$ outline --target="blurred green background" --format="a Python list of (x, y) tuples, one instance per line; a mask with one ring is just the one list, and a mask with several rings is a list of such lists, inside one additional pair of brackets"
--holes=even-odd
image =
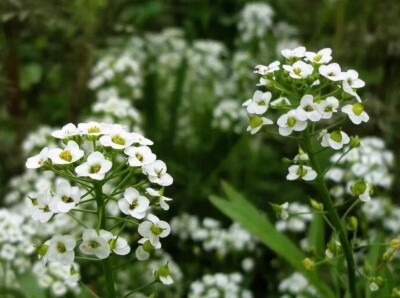
[[(288, 166), (281, 159), (297, 152), (296, 145), (273, 136), (249, 137), (244, 128), (222, 130), (213, 125), (213, 114), (217, 105), (225, 99), (233, 99), (240, 104), (251, 97), (256, 88), (257, 78), (252, 72), (255, 64), (267, 64), (275, 59), (281, 45), (304, 45), (311, 50), (332, 47), (334, 59), (344, 67), (356, 69), (366, 84), (363, 94), (371, 121), (362, 127), (348, 128), (349, 132), (361, 135), (374, 135), (383, 138), (398, 159), (400, 155), (399, 110), (400, 80), (400, 2), (395, 0), (285, 0), (257, 1), (269, 5), (272, 9), (271, 25), (258, 37), (247, 40), (239, 24), (244, 6), (255, 1), (233, 0), (172, 0), (168, 1), (80, 0), (1, 0), (0, 5), (0, 157), (0, 197), (4, 197), (9, 179), (23, 172), (26, 157), (21, 147), (28, 134), (42, 125), (61, 126), (69, 122), (76, 123), (89, 115), (98, 91), (90, 86), (96, 63), (108, 55), (118, 56), (129, 51), (129, 55), (141, 63), (136, 75), (140, 80), (135, 95), (120, 82), (114, 82), (123, 97), (129, 99), (142, 116), (141, 130), (156, 143), (153, 150), (168, 165), (169, 171), (174, 178), (174, 184), (168, 194), (174, 201), (168, 217), (188, 212), (201, 217), (209, 216), (230, 223), (208, 200), (209, 194), (220, 193), (220, 180), (228, 181), (264, 210), (269, 210), (268, 201), (280, 203), (306, 197), (309, 190), (294, 183), (287, 189), (284, 178)], [(278, 277), (271, 275), (260, 265), (258, 277), (248, 286), (261, 296), (266, 293), (266, 288), (274, 288)], [(170, 241), (164, 246), (179, 265), (193, 262), (194, 256), (183, 247), (178, 248), (183, 253), (173, 254), (178, 250), (176, 241)], [(205, 265), (210, 273), (234, 265), (227, 259), (222, 264), (198, 257), (197, 263)], [(273, 254), (265, 252), (259, 257), (266, 268), (274, 268)], [(192, 279), (199, 275), (200, 268), (183, 266)], [(400, 182), (395, 181), (391, 196), (396, 199), (400, 194)], [(158, 60), (162, 54), (175, 51), (179, 58), (166, 56), (167, 62)], [(191, 58), (215, 56), (215, 60), (205, 62)], [(214, 45), (198, 44), (201, 40), (217, 42), (221, 49)], [(168, 28), (180, 29), (177, 35), (165, 33)], [(184, 43), (183, 49), (177, 44), (170, 40), (178, 40)], [(281, 22), (290, 27), (279, 30)], [(206, 73), (198, 71), (203, 64)]]

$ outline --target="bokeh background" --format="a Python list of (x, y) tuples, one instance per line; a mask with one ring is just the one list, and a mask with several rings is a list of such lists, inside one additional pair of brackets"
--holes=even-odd
[[(175, 183), (166, 194), (174, 199), (167, 216), (175, 224), (176, 232), (164, 245), (164, 250), (173, 257), (180, 274), (174, 289), (163, 289), (161, 294), (170, 297), (185, 297), (190, 290), (192, 283), (207, 274), (241, 272), (241, 286), (259, 297), (279, 297), (278, 285), (286, 273), (275, 274), (282, 264), (268, 251), (212, 206), (207, 197), (221, 192), (220, 180), (227, 181), (263, 210), (272, 214), (268, 202), (305, 201), (310, 190), (299, 184), (286, 185), (285, 176), (288, 167), (282, 159), (297, 154), (296, 145), (273, 135), (250, 136), (246, 133), (247, 119), (240, 105), (254, 93), (258, 78), (252, 72), (255, 64), (267, 64), (277, 58), (281, 49), (305, 45), (310, 51), (328, 47), (333, 48), (333, 56), (343, 67), (356, 69), (366, 84), (362, 92), (371, 121), (361, 127), (346, 127), (346, 131), (363, 136), (376, 136), (382, 139), (398, 161), (400, 155), (399, 111), (400, 79), (400, 2), (395, 0), (279, 0), (274, 1), (214, 0), (127, 1), (87, 0), (1, 0), (0, 8), (0, 205), (7, 206), (21, 199), (18, 189), (26, 158), (45, 144), (49, 127), (59, 127), (69, 122), (77, 123), (101, 114), (136, 128), (154, 141), (153, 151), (166, 163)], [(397, 166), (393, 168), (395, 180), (389, 194), (395, 200), (400, 194)], [(226, 244), (207, 240), (221, 237), (226, 237)], [(27, 283), (34, 287), (36, 279), (30, 277)], [(45, 292), (47, 296), (56, 295), (50, 289)]]

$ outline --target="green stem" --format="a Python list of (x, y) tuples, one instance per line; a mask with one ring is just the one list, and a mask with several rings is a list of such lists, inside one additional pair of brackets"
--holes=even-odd
[(350, 295), (353, 298), (357, 298), (356, 285), (355, 266), (352, 249), (348, 240), (347, 234), (338, 214), (332, 201), (329, 191), (325, 182), (323, 173), (320, 167), (319, 162), (316, 156), (312, 154), (313, 150), (312, 138), (311, 137), (308, 128), (305, 132), (304, 137), (305, 149), (309, 156), (310, 161), (312, 168), (316, 171), (317, 175), (316, 180), (316, 185), (320, 193), (323, 203), (327, 209), (330, 220), (338, 233), (341, 244), (345, 258), (347, 263), (348, 277), (348, 283)]
[(156, 283), (158, 281), (154, 280), (156, 281), (153, 281), (149, 283), (139, 287), (123, 296), (123, 298), (129, 297), (130, 295), (139, 291), (143, 289)]
[[(97, 205), (98, 221), (98, 229), (106, 229), (106, 222), (105, 201), (102, 189), (102, 184), (95, 184), (95, 196)], [(115, 298), (116, 296), (114, 285), (114, 281), (109, 258), (101, 260), (102, 264), (108, 295), (105, 297)]]

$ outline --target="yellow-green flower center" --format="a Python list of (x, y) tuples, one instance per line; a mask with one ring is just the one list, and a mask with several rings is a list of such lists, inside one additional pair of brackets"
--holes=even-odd
[(297, 67), (298, 68), (294, 68), (293, 71), (296, 75), (300, 75), (301, 73), (301, 68)]
[(358, 116), (364, 111), (364, 107), (362, 103), (358, 103), (358, 102), (354, 104), (353, 105), (352, 109), (354, 114)]
[(260, 126), (261, 124), (262, 126), (262, 119), (260, 117), (254, 116), (256, 117), (251, 117), (249, 122), (249, 126), (252, 128), (255, 128)]
[(163, 229), (156, 225), (152, 225), (150, 229), (152, 233), (156, 235), (160, 235), (162, 233)]
[(130, 207), (129, 205), (130, 210), (134, 210), (138, 205), (138, 201), (136, 200), (134, 200), (130, 205)]
[(100, 171), (101, 167), (101, 165), (99, 164), (95, 164), (91, 166), (90, 169), (90, 173), (98, 173)]
[(330, 133), (330, 138), (334, 141), (340, 143), (342, 140), (342, 135), (340, 131), (332, 131), (334, 132)]
[(92, 239), (89, 243), (89, 244), (92, 248), (96, 248), (100, 246), (100, 245), (97, 241), (93, 240)]
[(297, 122), (295, 118), (291, 117), (289, 117), (287, 121), (287, 125), (290, 127), (291, 127), (295, 126), (296, 122)]
[(69, 197), (64, 195), (63, 197), (62, 195), (62, 200), (64, 203), (68, 203), (73, 202), (72, 198)]
[(56, 247), (57, 247), (58, 252), (63, 253), (66, 251), (66, 247), (65, 247), (64, 243), (60, 242), (58, 242)]
[(72, 158), (71, 152), (68, 150), (63, 150), (59, 155), (60, 158), (68, 162), (71, 162)]
[(143, 161), (143, 155), (139, 154), (140, 153), (136, 153), (135, 157), (136, 155), (136, 157), (139, 161)]
[(100, 132), (100, 128), (96, 126), (93, 126), (88, 129), (88, 133), (98, 133)]
[(314, 61), (319, 62), (321, 60), (322, 56), (321, 54), (317, 54), (314, 58)]
[(117, 135), (116, 135), (112, 137), (112, 142), (113, 142), (119, 145), (125, 145), (125, 141), (121, 136)]

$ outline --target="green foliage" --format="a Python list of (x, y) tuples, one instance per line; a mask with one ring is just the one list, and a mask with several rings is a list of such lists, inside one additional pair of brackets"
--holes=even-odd
[(284, 259), (297, 270), (302, 272), (314, 287), (315, 286), (323, 297), (335, 297), (329, 289), (318, 277), (317, 273), (308, 271), (303, 267), (302, 262), (305, 256), (288, 237), (276, 230), (265, 214), (262, 213), (231, 186), (226, 183), (221, 183), (226, 196), (226, 199), (215, 196), (210, 197), (211, 202), (222, 212), (240, 224), (261, 241), (270, 249)]

